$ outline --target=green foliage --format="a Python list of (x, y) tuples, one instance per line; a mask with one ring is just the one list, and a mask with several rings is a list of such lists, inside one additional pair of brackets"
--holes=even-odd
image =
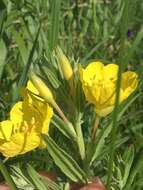
[(82, 181), (80, 182), (85, 182), (86, 178), (86, 175), (78, 165), (75, 160), (74, 160), (62, 149), (54, 142), (50, 136), (45, 136), (44, 138), (47, 143), (48, 147), (48, 150), (50, 154), (55, 162), (55, 163), (62, 171), (66, 175), (73, 181), (75, 182)]

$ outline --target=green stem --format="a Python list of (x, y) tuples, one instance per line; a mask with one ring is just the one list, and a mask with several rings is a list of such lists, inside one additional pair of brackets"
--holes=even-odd
[(118, 77), (116, 85), (116, 92), (115, 105), (112, 117), (113, 122), (111, 134), (111, 140), (110, 151), (110, 155), (108, 165), (108, 170), (107, 185), (107, 189), (110, 190), (111, 188), (111, 183), (113, 172), (113, 165), (115, 153), (115, 145), (117, 133), (117, 121), (119, 105), (120, 91), (121, 82), (122, 72), (124, 68), (125, 62), (124, 64), (125, 59), (124, 57), (126, 33), (128, 28), (128, 24), (129, 0), (125, 0), (124, 10), (122, 18), (123, 18), (123, 22), (121, 30), (121, 41), (120, 50), (119, 61), (118, 59), (119, 64)]
[(100, 118), (97, 114), (96, 116), (95, 123), (94, 124), (92, 134), (92, 139), (94, 140), (96, 135), (96, 131), (99, 125)]
[(3, 176), (10, 187), (11, 190), (17, 190), (17, 188), (10, 175), (6, 167), (1, 159), (0, 160), (0, 170), (3, 175)]
[(77, 117), (75, 125), (77, 136), (77, 144), (82, 161), (83, 160), (85, 159), (85, 147), (83, 135), (81, 124), (81, 117), (80, 113)]

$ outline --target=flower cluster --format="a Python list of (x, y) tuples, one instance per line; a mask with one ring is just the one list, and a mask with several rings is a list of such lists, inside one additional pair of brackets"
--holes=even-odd
[[(49, 129), (49, 124), (53, 114), (53, 107), (63, 119), (70, 129), (68, 129), (73, 135), (73, 127), (58, 106), (55, 101), (51, 92), (44, 82), (37, 76), (33, 73), (30, 81), (28, 81), (27, 85), (23, 92), (23, 100), (16, 103), (12, 108), (10, 112), (10, 119), (0, 122), (0, 152), (6, 157), (13, 157), (19, 154), (23, 154), (34, 149), (38, 147), (43, 147), (46, 145), (42, 139), (41, 134), (47, 134)], [(80, 66), (79, 69), (80, 78), (82, 85), (83, 91), (85, 95), (87, 101), (95, 106), (95, 111), (99, 117), (104, 117), (108, 114), (113, 110), (115, 101), (116, 93), (116, 85), (118, 77), (117, 75), (118, 71), (118, 65), (112, 64), (105, 65), (101, 62), (91, 62), (85, 69)], [(138, 84), (138, 75), (134, 72), (128, 71), (123, 73), (122, 72), (121, 82), (119, 102), (123, 102), (136, 88)], [(65, 58), (60, 60), (61, 68), (63, 70), (63, 74), (66, 80), (73, 79), (73, 73), (69, 63)], [(58, 50), (58, 57), (63, 57), (62, 53)], [(78, 135), (74, 131), (74, 136)], [(71, 72), (64, 72), (68, 70)], [(49, 106), (52, 105), (52, 107)]]

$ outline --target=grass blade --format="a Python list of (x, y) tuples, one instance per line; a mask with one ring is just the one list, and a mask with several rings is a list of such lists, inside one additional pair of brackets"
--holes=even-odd
[(116, 87), (116, 91), (115, 106), (112, 117), (113, 121), (112, 129), (111, 134), (111, 140), (110, 151), (110, 155), (108, 165), (108, 170), (107, 185), (107, 189), (111, 189), (111, 183), (113, 172), (113, 168), (114, 158), (115, 150), (114, 148), (116, 139), (117, 127), (117, 122), (119, 107), (120, 88), (121, 84), (121, 77), (124, 66), (122, 63), (124, 59), (125, 43), (126, 35), (128, 27), (128, 20), (129, 0), (126, 0), (124, 6), (123, 17), (122, 15), (123, 23), (121, 29), (121, 39), (119, 60), (119, 64), (118, 77)]
[(32, 58), (33, 60), (34, 53), (36, 49), (36, 46), (37, 44), (40, 31), (41, 25), (40, 25), (35, 38), (32, 48), (30, 52), (26, 66), (24, 68), (23, 72), (19, 81), (18, 86), (19, 88), (25, 85), (27, 78), (28, 72), (32, 63)]
[(61, 0), (53, 0), (52, 3), (52, 7), (51, 20), (51, 24), (49, 38), (49, 46), (52, 51), (55, 46), (57, 42), (59, 30), (59, 22), (60, 14)]

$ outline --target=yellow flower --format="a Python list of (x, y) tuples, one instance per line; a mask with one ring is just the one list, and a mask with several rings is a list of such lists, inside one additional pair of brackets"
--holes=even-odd
[[(113, 111), (114, 105), (116, 93), (115, 94), (118, 69), (118, 65), (114, 64), (111, 64), (105, 65), (101, 62), (91, 62), (85, 69), (80, 66), (79, 69), (82, 86), (87, 101), (95, 105), (95, 110), (98, 115), (102, 117), (103, 117)], [(137, 75), (135, 72), (128, 71), (123, 73), (122, 74), (122, 79), (120, 90), (120, 102), (121, 102), (127, 98), (136, 88), (138, 84)]]
[(27, 88), (36, 91), (38, 94), (38, 92), (35, 88), (30, 81), (29, 81), (26, 89), (24, 93), (24, 100), (22, 101), (17, 102), (12, 108), (10, 112), (10, 118), (11, 119), (0, 122), (0, 152), (6, 157), (13, 157), (19, 154), (23, 154), (36, 148), (44, 145), (43, 141), (41, 137), (41, 133), (47, 133), (49, 129), (49, 126), (50, 120), (53, 114), (53, 109), (46, 103), (42, 100), (39, 99), (35, 96), (31, 95), (27, 89)]

